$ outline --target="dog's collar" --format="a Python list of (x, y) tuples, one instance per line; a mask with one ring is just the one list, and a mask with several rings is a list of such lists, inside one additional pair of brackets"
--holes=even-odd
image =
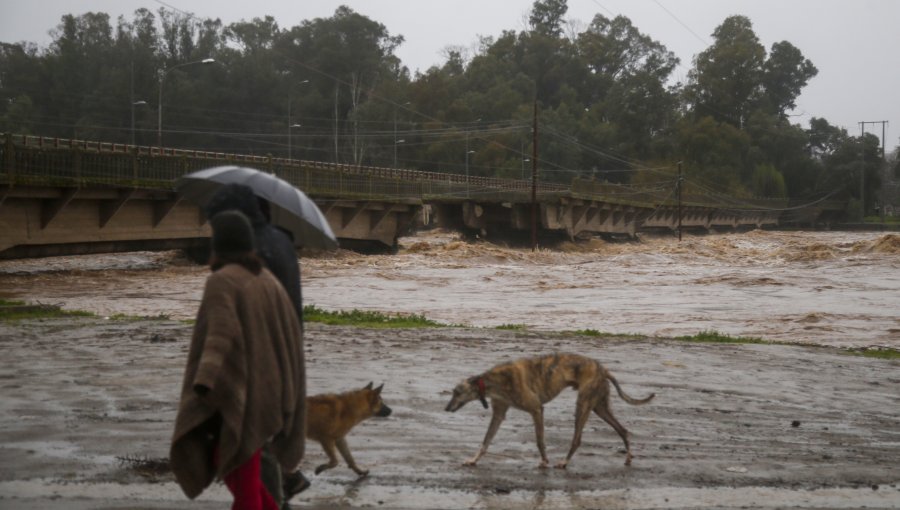
[(478, 391), (479, 399), (485, 409), (489, 408), (486, 398), (486, 387), (485, 382), (483, 377), (478, 377), (475, 382)]

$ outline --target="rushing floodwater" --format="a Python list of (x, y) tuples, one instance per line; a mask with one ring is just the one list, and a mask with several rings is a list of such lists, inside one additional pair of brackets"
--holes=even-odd
[[(900, 346), (900, 235), (879, 233), (754, 231), (749, 233), (685, 237), (681, 243), (673, 237), (642, 236), (639, 242), (592, 242), (539, 251), (460, 241), (455, 234), (437, 231), (402, 239), (399, 255), (366, 256), (344, 251), (333, 255), (302, 259), (304, 302), (325, 309), (358, 309), (419, 314), (443, 322), (489, 327), (510, 324), (553, 330), (592, 329), (605, 332), (673, 336), (712, 330), (733, 335), (758, 336), (773, 340), (847, 346)], [(0, 261), (0, 297), (52, 303), (103, 314), (166, 315), (175, 318), (192, 318), (200, 299), (207, 269), (186, 262), (175, 253), (140, 253)]]

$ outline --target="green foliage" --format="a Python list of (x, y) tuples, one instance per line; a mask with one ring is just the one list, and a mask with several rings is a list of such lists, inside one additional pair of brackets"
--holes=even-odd
[(350, 311), (340, 311), (334, 312), (322, 310), (313, 305), (305, 305), (303, 311), (304, 322), (316, 322), (331, 325), (342, 325), (372, 328), (411, 328), (434, 327), (445, 327), (446, 325), (428, 319), (420, 315), (389, 315), (378, 312), (364, 311), (354, 309)]
[[(521, 178), (524, 159), (531, 157), (533, 106), (538, 103), (540, 179), (567, 184), (577, 177), (672, 190), (672, 181), (649, 177), (646, 167), (670, 167), (683, 160), (687, 189), (739, 198), (761, 195), (815, 200), (829, 193), (839, 199), (859, 198), (860, 174), (865, 173), (866, 210), (871, 213), (879, 183), (877, 147), (868, 136), (857, 139), (815, 117), (808, 131), (789, 123), (788, 115), (801, 91), (819, 72), (788, 40), (774, 43), (767, 54), (748, 17), (728, 16), (714, 31), (712, 45), (697, 55), (685, 84), (671, 84), (679, 60), (664, 45), (644, 34), (625, 17), (596, 14), (587, 26), (567, 21), (568, 0), (536, 0), (528, 17), (529, 28), (481, 38), (473, 55), (464, 47), (448, 48), (444, 63), (411, 74), (394, 53), (405, 40), (378, 22), (341, 5), (332, 15), (281, 28), (270, 15), (223, 25), (218, 19), (202, 19), (163, 7), (156, 12), (139, 8), (130, 19), (111, 20), (104, 12), (63, 15), (49, 47), (0, 43), (0, 131), (155, 146), (160, 112), (165, 146), (368, 165), (400, 167), (463, 174), (470, 149), (469, 175)], [(212, 57), (216, 65), (190, 65)]]
[(597, 330), (593, 329), (584, 329), (580, 330), (576, 330), (571, 333), (576, 335), (593, 337), (610, 336), (609, 334), (601, 332)]
[(496, 325), (495, 329), (502, 330), (523, 330), (527, 329), (527, 326), (523, 324), (505, 324), (497, 326)]
[(851, 349), (847, 351), (850, 354), (871, 358), (887, 360), (900, 360), (900, 350), (889, 348), (864, 348), (862, 349)]
[(92, 317), (96, 315), (90, 312), (75, 310), (63, 310), (56, 306), (43, 305), (37, 304), (33, 305), (22, 301), (0, 299), (0, 321), (12, 321), (30, 319), (57, 318), (58, 317)]
[(690, 342), (703, 343), (743, 344), (771, 344), (772, 342), (756, 337), (735, 337), (712, 330), (707, 331), (703, 331), (695, 335), (689, 336), (682, 336), (674, 338), (677, 340)]
[(770, 165), (758, 165), (755, 170), (752, 177), (753, 192), (756, 196), (765, 197), (782, 197), (786, 196), (786, 192), (784, 179), (780, 172)]

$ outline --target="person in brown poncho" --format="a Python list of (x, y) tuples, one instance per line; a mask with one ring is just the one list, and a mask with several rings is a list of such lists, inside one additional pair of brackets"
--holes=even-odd
[(170, 463), (178, 483), (189, 498), (194, 499), (216, 478), (223, 479), (235, 498), (233, 509), (278, 509), (277, 505), (260, 480), (260, 450), (267, 445), (285, 471), (298, 466), (304, 452), (305, 402), (305, 381), (302, 369), (301, 331), (297, 315), (285, 290), (253, 253), (253, 231), (247, 218), (238, 211), (224, 211), (210, 220), (213, 231), (211, 267), (214, 272), (208, 277), (193, 333), (170, 452)]

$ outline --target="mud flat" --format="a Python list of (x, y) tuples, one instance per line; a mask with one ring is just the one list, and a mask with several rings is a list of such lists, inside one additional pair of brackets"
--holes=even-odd
[[(348, 440), (357, 462), (372, 472), (361, 481), (344, 465), (313, 478), (313, 486), (294, 501), (294, 508), (731, 508), (900, 508), (900, 362), (852, 356), (836, 348), (804, 346), (697, 344), (647, 337), (589, 337), (549, 332), (467, 328), (380, 330), (308, 324), (308, 376), (311, 392), (344, 391), (370, 382), (385, 383), (384, 398), (394, 410), (392, 417), (367, 421), (354, 430)], [(231, 498), (218, 483), (194, 501), (186, 500), (166, 470), (138, 469), (167, 455), (191, 326), (178, 321), (67, 318), (0, 323), (0, 389), (0, 509), (224, 509)], [(620, 439), (607, 425), (594, 416), (588, 423), (581, 447), (567, 470), (540, 470), (530, 417), (511, 410), (486, 457), (473, 469), (460, 464), (477, 450), (491, 413), (473, 402), (454, 414), (443, 411), (454, 383), (504, 360), (556, 350), (577, 352), (603, 361), (633, 397), (656, 393), (654, 402), (637, 408), (613, 398), (615, 416), (633, 433), (634, 465), (626, 468)], [(546, 436), (551, 463), (565, 456), (572, 433), (574, 392), (567, 391), (545, 407)], [(325, 455), (312, 443), (302, 467), (309, 474)]]

